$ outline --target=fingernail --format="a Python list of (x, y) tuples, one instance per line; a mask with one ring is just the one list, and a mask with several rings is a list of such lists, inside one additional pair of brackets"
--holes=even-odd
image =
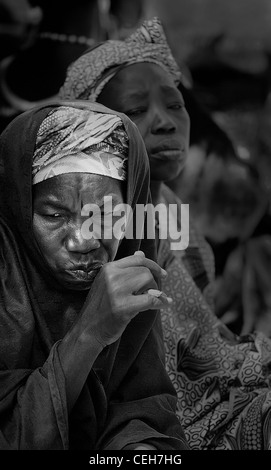
[(167, 271), (163, 269), (161, 269), (162, 276), (165, 277), (168, 275)]
[(155, 289), (149, 289), (147, 292), (151, 295), (152, 295), (159, 298), (162, 294), (163, 296), (163, 292)]
[(136, 251), (135, 250), (134, 255), (141, 255), (145, 256), (144, 252), (142, 251)]

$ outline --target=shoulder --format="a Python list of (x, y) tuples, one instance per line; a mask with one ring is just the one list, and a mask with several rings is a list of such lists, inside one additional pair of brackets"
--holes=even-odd
[[(215, 266), (214, 255), (212, 250), (209, 244), (206, 240), (202, 233), (198, 229), (196, 223), (193, 217), (189, 213), (189, 245), (185, 252), (186, 257), (188, 261), (194, 259), (195, 253), (197, 253), (197, 257), (201, 258), (204, 266), (208, 274), (208, 277), (210, 280), (214, 278)], [(172, 204), (177, 204), (177, 219), (178, 217), (177, 224), (180, 225), (181, 223), (181, 208), (184, 203), (182, 201), (171, 189), (164, 184), (162, 184), (162, 197), (164, 201), (167, 205)]]

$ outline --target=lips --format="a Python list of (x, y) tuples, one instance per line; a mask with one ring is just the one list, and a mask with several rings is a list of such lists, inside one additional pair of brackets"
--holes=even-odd
[(93, 270), (88, 272), (80, 270), (76, 270), (78, 271), (69, 271), (69, 278), (73, 279), (75, 281), (85, 282), (89, 282), (94, 280), (98, 273), (98, 270)]
[(93, 282), (99, 271), (103, 265), (103, 263), (96, 263), (94, 264), (87, 264), (89, 265), (81, 264), (75, 265), (70, 269), (66, 269), (64, 275), (64, 276), (69, 283), (76, 284), (80, 284), (85, 285)]
[(93, 271), (99, 269), (103, 266), (103, 263), (101, 262), (94, 262), (96, 263), (81, 264), (83, 263), (74, 265), (69, 269), (67, 270), (70, 271), (74, 272), (81, 271), (87, 273), (88, 273), (91, 271)]
[(177, 142), (173, 140), (169, 140), (171, 141), (166, 141), (162, 142), (156, 146), (151, 148), (151, 158), (157, 159), (160, 160), (181, 160), (184, 158), (185, 150), (185, 146), (180, 144), (180, 142)]

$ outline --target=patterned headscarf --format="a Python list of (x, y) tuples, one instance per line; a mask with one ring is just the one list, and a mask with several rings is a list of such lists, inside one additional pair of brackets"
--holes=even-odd
[(128, 137), (124, 129), (121, 119), (115, 115), (96, 113), (87, 110), (77, 109), (66, 106), (62, 106), (51, 111), (42, 123), (38, 131), (32, 169), (33, 185), (60, 174), (82, 172), (102, 175), (124, 181), (126, 177), (125, 165), (128, 153)]
[(97, 98), (108, 81), (122, 68), (129, 65), (142, 62), (146, 62), (153, 63), (158, 65), (171, 75), (177, 86), (182, 80), (182, 74), (171, 52), (161, 22), (157, 17), (144, 22), (141, 27), (130, 36), (123, 41), (117, 40), (109, 40), (85, 53), (69, 67), (66, 79), (60, 90), (59, 95), (61, 99), (85, 99), (95, 102)]

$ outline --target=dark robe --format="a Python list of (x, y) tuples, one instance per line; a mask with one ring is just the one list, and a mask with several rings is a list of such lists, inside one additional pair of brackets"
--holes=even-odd
[[(176, 394), (164, 367), (164, 353), (161, 332), (160, 315), (154, 311), (141, 312), (132, 320), (119, 340), (104, 349), (95, 362), (78, 399), (70, 414), (67, 410), (65, 384), (65, 379), (58, 354), (58, 346), (78, 315), (88, 293), (66, 290), (58, 286), (45, 262), (34, 237), (32, 221), (32, 161), (36, 137), (39, 126), (50, 110), (59, 104), (55, 103), (25, 113), (17, 117), (4, 131), (0, 140), (0, 183), (1, 187), (0, 224), (0, 449), (28, 449), (32, 450), (75, 449), (120, 449), (137, 442), (147, 442), (162, 450), (188, 448), (182, 429), (176, 416)], [(143, 142), (134, 124), (123, 115), (113, 112), (121, 117), (129, 137), (129, 152), (126, 202), (134, 208), (137, 203), (146, 204), (149, 199), (149, 174), (148, 163)], [(130, 255), (139, 249), (143, 250), (148, 258), (155, 259), (154, 240), (122, 239), (116, 258)], [(103, 112), (107, 109), (99, 105), (77, 101), (66, 105)]]

